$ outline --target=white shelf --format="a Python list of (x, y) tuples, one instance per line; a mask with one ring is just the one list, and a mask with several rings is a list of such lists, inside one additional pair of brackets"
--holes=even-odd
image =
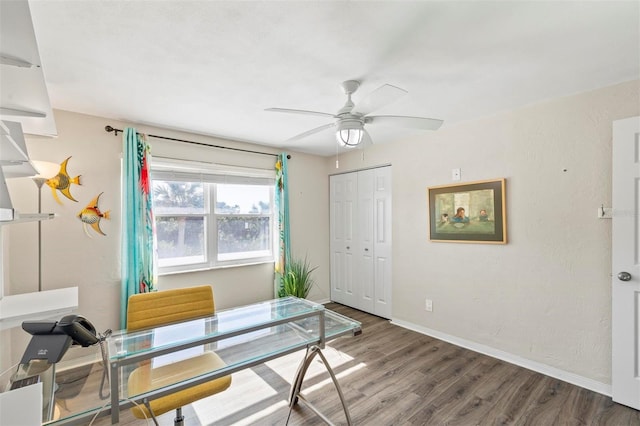
[(72, 312), (78, 308), (78, 287), (71, 287), (67, 288), (50, 290), (38, 292), (4, 296), (0, 301), (0, 329), (5, 329), (18, 326), (25, 320), (37, 320), (46, 319)]
[(28, 1), (0, 1), (0, 38), (2, 42), (0, 54), (4, 57), (0, 79), (0, 119), (16, 121), (21, 122), (24, 133), (48, 136), (57, 136), (57, 130), (42, 68)]
[(56, 218), (54, 213), (30, 214), (21, 214), (14, 210), (13, 213), (13, 219), (4, 220), (2, 212), (7, 211), (7, 219), (10, 215), (7, 209), (0, 209), (0, 226), (5, 225), (30, 222), (48, 220)]

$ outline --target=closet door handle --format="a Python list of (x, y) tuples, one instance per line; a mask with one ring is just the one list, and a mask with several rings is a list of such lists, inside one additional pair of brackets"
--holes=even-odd
[(632, 279), (632, 275), (630, 273), (626, 272), (620, 272), (619, 274), (618, 272), (617, 278), (621, 281), (629, 281)]
[(364, 251), (369, 251), (369, 249), (367, 248), (365, 248)]
[(349, 250), (350, 248), (350, 246), (347, 246), (346, 249)]

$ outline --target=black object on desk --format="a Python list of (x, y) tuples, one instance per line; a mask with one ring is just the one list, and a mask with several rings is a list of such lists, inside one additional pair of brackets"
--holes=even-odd
[(59, 362), (73, 342), (85, 347), (95, 344), (99, 341), (95, 328), (90, 322), (83, 317), (78, 315), (67, 315), (59, 321), (24, 321), (21, 328), (33, 336), (26, 349), (21, 360), (21, 364), (26, 364), (30, 361), (36, 359), (44, 359), (53, 364)]
[(34, 375), (36, 376), (32, 376), (17, 380), (16, 380), (11, 383), (10, 390), (12, 390), (30, 385), (35, 384), (40, 382), (40, 376), (38, 375)]

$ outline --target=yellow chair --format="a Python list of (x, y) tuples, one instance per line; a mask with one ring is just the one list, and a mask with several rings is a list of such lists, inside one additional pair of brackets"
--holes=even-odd
[[(206, 285), (201, 286), (132, 295), (129, 299), (127, 313), (127, 331), (133, 331), (160, 326), (214, 315), (214, 302), (212, 288)], [(150, 361), (146, 361), (128, 376), (128, 393), (130, 397), (223, 367), (225, 364), (218, 355), (211, 351), (206, 351), (202, 354), (153, 369)], [(134, 416), (141, 419), (152, 417), (157, 426), (156, 416), (175, 409), (177, 414), (173, 424), (177, 426), (184, 424), (181, 407), (198, 400), (225, 390), (231, 385), (231, 376), (229, 375), (158, 398), (131, 409)]]

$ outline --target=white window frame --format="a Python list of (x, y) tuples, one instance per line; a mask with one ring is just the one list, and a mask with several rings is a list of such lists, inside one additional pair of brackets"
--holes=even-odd
[[(260, 169), (172, 159), (159, 159), (153, 158), (151, 164), (151, 180), (201, 182), (205, 184), (204, 197), (205, 212), (181, 215), (173, 214), (159, 214), (154, 210), (155, 218), (182, 216), (204, 217), (204, 235), (205, 239), (204, 262), (184, 263), (168, 266), (158, 266), (158, 274), (163, 275), (184, 272), (188, 272), (261, 263), (274, 263), (277, 241), (277, 213), (275, 209), (275, 170)], [(269, 191), (271, 211), (269, 215), (269, 225), (271, 231), (269, 249), (262, 252), (263, 256), (235, 256), (231, 255), (228, 259), (218, 260), (218, 245), (217, 224), (219, 217), (227, 216), (252, 218), (263, 217), (268, 215), (244, 214), (223, 214), (215, 212), (217, 189), (217, 184), (232, 184), (261, 185), (268, 186)]]

